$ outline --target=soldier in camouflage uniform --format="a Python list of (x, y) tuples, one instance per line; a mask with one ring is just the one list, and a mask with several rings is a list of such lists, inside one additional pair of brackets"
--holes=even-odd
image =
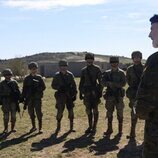
[(131, 56), (133, 61), (133, 65), (132, 65), (127, 68), (126, 77), (127, 82), (129, 87), (128, 88), (126, 92), (126, 96), (128, 97), (129, 101), (129, 106), (131, 109), (131, 128), (130, 135), (126, 137), (130, 139), (135, 139), (135, 131), (137, 120), (137, 116), (134, 114), (133, 109), (134, 104), (136, 100), (136, 94), (140, 80), (143, 70), (144, 67), (142, 63), (141, 64), (142, 54), (140, 51), (134, 51)]
[(37, 75), (38, 68), (38, 64), (36, 62), (32, 62), (28, 64), (28, 67), (30, 71), (30, 74), (25, 77), (23, 84), (22, 96), (24, 101), (24, 108), (25, 110), (27, 106), (28, 108), (28, 113), (29, 113), (32, 125), (32, 129), (31, 127), (30, 132), (33, 132), (37, 130), (36, 128), (35, 121), (35, 111), (38, 119), (39, 133), (42, 133), (42, 115), (43, 117), (42, 110), (42, 103), (43, 91), (44, 91), (46, 87), (44, 82), (42, 78), (38, 73)]
[(104, 94), (104, 99), (106, 100), (105, 107), (107, 111), (106, 117), (108, 118), (108, 127), (106, 132), (103, 133), (106, 135), (110, 135), (113, 131), (112, 127), (113, 113), (113, 112), (116, 107), (117, 112), (118, 126), (118, 133), (121, 137), (122, 132), (123, 120), (123, 114), (124, 104), (123, 99), (124, 95), (124, 91), (123, 87), (125, 86), (126, 82), (126, 78), (124, 73), (123, 70), (118, 67), (119, 62), (119, 58), (117, 57), (110, 57), (110, 59), (111, 69), (106, 71), (103, 76), (102, 78), (102, 82), (103, 86), (107, 87), (107, 88)]
[(74, 103), (73, 103), (76, 99), (77, 92), (76, 85), (74, 78), (74, 76), (71, 72), (67, 70), (68, 68), (68, 64), (66, 60), (62, 60), (58, 62), (59, 66), (59, 72), (56, 72), (56, 73), (52, 81), (52, 85), (51, 83), (52, 88), (56, 90), (55, 95), (54, 95), (56, 100), (57, 116), (56, 114), (57, 125), (56, 132), (59, 132), (61, 127), (61, 120), (63, 116), (64, 108), (65, 110), (65, 105), (66, 105), (68, 112), (68, 117), (70, 121), (70, 130), (71, 132), (74, 131), (73, 129), (74, 111), (73, 113)]
[(1, 81), (0, 84), (0, 98), (2, 106), (3, 115), (4, 127), (4, 131), (2, 132), (6, 133), (8, 132), (8, 128), (9, 116), (11, 113), (11, 132), (16, 132), (15, 128), (16, 118), (16, 111), (17, 111), (19, 107), (18, 103), (20, 98), (20, 91), (17, 82), (11, 78), (12, 76), (13, 75), (11, 70), (9, 69), (5, 69), (2, 73), (5, 79), (6, 80)]
[(81, 101), (83, 99), (84, 104), (86, 107), (86, 112), (88, 116), (88, 120), (89, 126), (85, 132), (86, 133), (94, 133), (95, 135), (98, 119), (99, 114), (98, 109), (98, 105), (100, 102), (100, 98), (102, 95), (101, 77), (102, 73), (101, 72), (100, 67), (94, 64), (94, 54), (90, 53), (88, 53), (85, 55), (85, 59), (87, 63), (87, 66), (83, 68), (81, 72), (81, 76), (79, 85), (80, 97)]
[[(143, 74), (141, 78), (140, 84), (138, 88), (137, 96), (136, 109), (137, 116), (141, 119), (145, 119), (145, 130), (144, 137), (143, 158), (158, 158), (158, 52), (156, 52), (149, 57), (146, 62)], [(152, 41), (153, 47), (158, 48), (158, 15), (154, 15), (150, 20), (151, 24), (151, 31), (149, 35)]]

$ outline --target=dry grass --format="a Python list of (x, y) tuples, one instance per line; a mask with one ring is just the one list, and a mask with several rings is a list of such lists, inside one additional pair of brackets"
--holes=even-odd
[[(64, 116), (62, 120), (62, 128), (60, 132), (56, 138), (54, 133), (56, 126), (56, 121), (55, 117), (56, 113), (54, 97), (53, 98), (54, 92), (50, 87), (51, 79), (46, 79), (47, 88), (43, 100), (43, 129), (44, 133), (40, 135), (35, 132), (31, 134), (27, 134), (31, 126), (30, 119), (26, 110), (22, 119), (19, 118), (17, 113), (17, 125), (16, 123), (17, 132), (9, 135), (5, 138), (0, 138), (0, 157), (3, 158), (38, 158), (36, 157), (43, 158), (45, 157), (50, 158), (61, 158), (65, 157), (78, 158), (78, 157), (83, 158), (99, 157), (104, 158), (140, 158), (142, 145), (144, 124), (143, 121), (138, 120), (137, 131), (137, 142), (129, 142), (125, 136), (129, 134), (130, 126), (130, 111), (128, 105), (128, 101), (126, 97), (125, 99), (124, 122), (123, 134), (121, 138), (117, 137), (117, 124), (116, 113), (114, 116), (113, 127), (114, 125), (114, 132), (110, 138), (103, 137), (103, 133), (106, 128), (107, 120), (105, 120), (105, 112), (104, 103), (103, 99), (99, 107), (99, 112), (100, 112), (97, 132), (95, 136), (87, 136), (83, 133), (87, 127), (87, 119), (84, 107), (81, 101), (77, 98), (75, 109), (74, 107), (75, 115), (75, 125), (74, 125), (76, 132), (72, 133), (68, 133), (69, 127), (69, 122), (67, 118), (67, 111), (65, 111)], [(2, 111), (0, 113), (0, 131), (3, 131)], [(78, 79), (76, 79), (76, 80), (78, 84)]]

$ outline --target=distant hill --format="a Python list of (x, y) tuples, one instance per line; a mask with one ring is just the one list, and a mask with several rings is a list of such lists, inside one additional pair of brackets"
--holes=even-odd
[[(47, 52), (43, 52), (45, 53), (41, 53), (29, 56), (22, 57), (21, 59), (27, 62), (33, 61), (42, 62), (40, 61), (56, 62), (62, 59), (65, 59), (69, 61), (69, 62), (72, 61), (80, 61), (84, 60), (85, 54), (85, 52), (57, 52), (53, 53)], [(95, 60), (99, 61), (103, 61), (108, 62), (110, 56), (106, 55), (103, 55), (95, 54)], [(125, 63), (127, 63), (132, 62), (130, 58), (125, 57), (121, 56), (123, 57), (120, 57), (120, 62)]]
[[(61, 59), (65, 59), (69, 62), (76, 61), (74, 62), (82, 61), (84, 60), (85, 52), (51, 52), (43, 52), (38, 54), (27, 56), (19, 58), (15, 58), (6, 60), (0, 60), (0, 71), (6, 67), (8, 67), (10, 62), (12, 62), (17, 59), (22, 61), (22, 62), (27, 64), (28, 63), (32, 61), (41, 62), (57, 62)], [(106, 55), (101, 55), (95, 54), (95, 60), (97, 61), (108, 62), (110, 56)], [(120, 62), (124, 64), (131, 63), (132, 61), (131, 59), (126, 57), (120, 56), (119, 55), (120, 61)]]

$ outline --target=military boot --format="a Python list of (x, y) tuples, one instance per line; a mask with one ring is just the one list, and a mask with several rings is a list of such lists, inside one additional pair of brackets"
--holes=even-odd
[(60, 131), (61, 127), (61, 121), (57, 121), (57, 125), (56, 132), (57, 133)]
[(87, 134), (91, 133), (92, 129), (92, 114), (88, 115), (88, 120), (89, 126), (85, 131), (86, 135)]
[(106, 132), (104, 132), (104, 135), (111, 135), (113, 133), (112, 124), (112, 119), (108, 119), (108, 128)]
[(43, 133), (42, 128), (42, 120), (39, 120), (39, 134), (42, 134)]
[(4, 122), (4, 128), (3, 132), (4, 134), (8, 133), (8, 122)]
[(70, 132), (75, 132), (74, 128), (73, 130), (74, 125), (73, 120), (70, 120)]
[(15, 122), (11, 122), (11, 132), (16, 132), (15, 126)]
[(35, 123), (35, 119), (31, 119), (32, 127), (30, 130), (31, 133), (37, 130)]

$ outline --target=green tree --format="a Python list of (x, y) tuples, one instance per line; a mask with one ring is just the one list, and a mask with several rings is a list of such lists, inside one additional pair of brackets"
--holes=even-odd
[(13, 58), (15, 59), (11, 59), (9, 62), (9, 67), (10, 67), (12, 71), (15, 76), (20, 76), (21, 77), (27, 74), (27, 65), (26, 64), (22, 59), (18, 58)]

